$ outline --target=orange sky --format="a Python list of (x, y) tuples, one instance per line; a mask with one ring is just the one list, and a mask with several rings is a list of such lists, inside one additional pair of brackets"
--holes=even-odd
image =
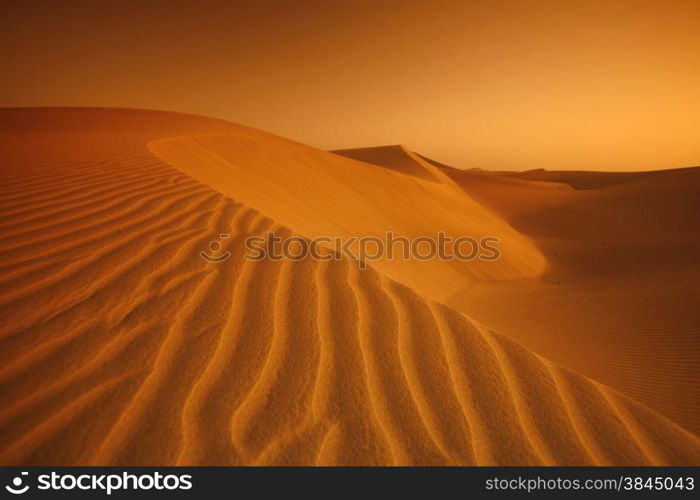
[(0, 1), (0, 51), (3, 67), (0, 82), (0, 106), (72, 105), (138, 107), (182, 111), (223, 118), (270, 131), (326, 149), (402, 143), (434, 159), (463, 168), (639, 170), (700, 165), (700, 1), (396, 1), (146, 1)]

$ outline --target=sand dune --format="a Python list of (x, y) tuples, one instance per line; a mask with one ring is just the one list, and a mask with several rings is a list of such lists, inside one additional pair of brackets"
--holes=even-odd
[(331, 152), (339, 155), (388, 168), (405, 174), (415, 176), (427, 180), (437, 182), (444, 182), (446, 177), (438, 168), (401, 145), (394, 145), (392, 146), (383, 146), (367, 148), (335, 150)]
[(515, 228), (529, 237), (545, 255), (550, 267), (547, 273), (538, 279), (478, 284), (447, 300), (450, 305), (474, 317), (550, 359), (614, 387), (656, 409), (692, 431), (700, 432), (700, 314), (697, 305), (700, 281), (700, 167), (652, 172), (625, 173), (532, 171), (519, 174), (500, 174), (476, 171), (447, 173), (469, 194), (504, 217)]
[(515, 172), (491, 172), (478, 169), (463, 170), (454, 168), (410, 151), (404, 146), (389, 146), (383, 147), (338, 150), (334, 153), (412, 175), (416, 175), (415, 170), (422, 169), (431, 173), (435, 172), (434, 178), (439, 178), (442, 182), (456, 188), (492, 211), (506, 221), (530, 212), (535, 212), (546, 207), (554, 207), (569, 199), (566, 192), (574, 189), (571, 185), (561, 182), (532, 180)]
[[(270, 230), (311, 236), (317, 231), (404, 229), (415, 218), (418, 232), (443, 216), (452, 230), (491, 229), (526, 255), (489, 274), (460, 268), (464, 281), (500, 283), (505, 277), (538, 276), (545, 262), (539, 251), (499, 214), (453, 186), (342, 158), (260, 132), (214, 120), (180, 114), (129, 110), (38, 109), (0, 111), (1, 155), (0, 212), (0, 359), (0, 464), (92, 464), (700, 464), (700, 439), (655, 411), (606, 386), (556, 364), (440, 302), (420, 271), (379, 264), (362, 271), (351, 261), (249, 261), (242, 259), (244, 238)], [(198, 252), (217, 239), (232, 256), (220, 263), (206, 262)], [(322, 186), (349, 205), (345, 211), (323, 192)], [(349, 216), (371, 217), (372, 224), (354, 226)], [(468, 212), (447, 217), (457, 207)], [(423, 219), (416, 213), (437, 210)], [(431, 200), (444, 195), (444, 206)]]
[(521, 172), (498, 172), (493, 174), (506, 177), (531, 181), (538, 181), (564, 183), (578, 189), (595, 189), (624, 183), (659, 173), (662, 173), (666, 171), (644, 172), (599, 172), (577, 171), (550, 171), (542, 169), (537, 169)]
[(337, 236), (345, 238), (371, 236), (384, 238), (388, 230), (411, 239), (437, 235), (439, 230), (454, 238), (468, 235), (478, 239), (487, 236), (498, 235), (502, 256), (498, 261), (490, 262), (477, 259), (470, 261), (432, 259), (424, 261), (383, 258), (373, 264), (387, 276), (400, 281), (430, 298), (444, 300), (477, 281), (503, 280), (535, 276), (545, 273), (547, 264), (538, 249), (499, 216), (466, 194), (448, 177), (416, 156), (401, 148), (390, 149), (385, 158), (396, 152), (399, 157), (396, 163), (412, 161), (435, 173), (435, 179), (428, 180), (389, 169), (339, 156), (281, 138), (262, 134), (243, 127), (239, 130), (226, 133), (189, 135), (150, 141), (148, 147), (152, 153), (194, 178), (239, 201), (255, 207), (281, 224), (306, 237)]

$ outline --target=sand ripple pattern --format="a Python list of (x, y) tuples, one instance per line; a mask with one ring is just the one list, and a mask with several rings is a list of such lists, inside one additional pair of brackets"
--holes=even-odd
[[(350, 261), (251, 262), (242, 259), (244, 237), (272, 229), (287, 231), (252, 208), (222, 196), (154, 158), (144, 146), (130, 144), (84, 151), (79, 156), (46, 147), (10, 158), (13, 168), (0, 185), (0, 360), (0, 465), (336, 464), (522, 464), (700, 464), (699, 439), (649, 409), (597, 383), (555, 365), (439, 303), (430, 301), (372, 269), (361, 271)], [(231, 234), (223, 246), (234, 256), (220, 264), (206, 262), (197, 254), (222, 233)]]

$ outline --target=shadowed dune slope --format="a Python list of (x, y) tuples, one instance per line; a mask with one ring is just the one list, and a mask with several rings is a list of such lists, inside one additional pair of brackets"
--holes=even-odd
[(546, 256), (550, 269), (540, 278), (477, 285), (447, 300), (450, 305), (558, 363), (607, 384), (647, 404), (696, 433), (700, 432), (700, 311), (700, 167), (671, 170), (631, 173), (525, 171), (518, 179), (496, 173), (472, 171), (447, 173), (470, 195), (504, 217), (512, 226), (530, 238)]
[(497, 172), (500, 176), (533, 181), (540, 181), (562, 183), (569, 185), (577, 189), (594, 189), (622, 184), (638, 179), (653, 177), (657, 175), (663, 175), (667, 170), (657, 171), (627, 172), (605, 172), (571, 171), (552, 171), (540, 169), (521, 172)]
[(406, 174), (415, 176), (423, 179), (437, 182), (444, 181), (445, 177), (437, 168), (409, 150), (405, 146), (399, 145), (393, 145), (391, 146), (384, 146), (354, 149), (334, 150), (330, 152), (346, 157), (384, 167)]
[[(241, 258), (245, 238), (272, 229), (292, 234), (275, 220), (192, 179), (151, 154), (146, 142), (174, 131), (181, 134), (230, 125), (172, 113), (88, 109), (82, 110), (1, 110), (0, 267), (0, 465), (122, 464), (700, 464), (700, 442), (696, 437), (646, 407), (598, 383), (560, 367), (371, 268), (362, 271), (350, 261), (248, 261)], [(206, 262), (198, 253), (224, 232), (229, 235), (219, 252), (231, 251), (231, 257), (219, 263)]]
[(476, 169), (468, 170), (451, 169), (444, 172), (459, 186), (472, 197), (494, 210), (506, 220), (511, 221), (529, 213), (537, 212), (547, 208), (557, 207), (564, 201), (569, 199), (573, 190), (570, 185), (563, 183), (527, 180)]

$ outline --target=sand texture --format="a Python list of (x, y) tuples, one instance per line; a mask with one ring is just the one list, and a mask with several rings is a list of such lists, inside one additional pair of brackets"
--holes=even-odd
[[(698, 220), (678, 215), (697, 206), (698, 174), (694, 169), (619, 179), (577, 173), (517, 175), (448, 169), (399, 146), (330, 153), (228, 122), (175, 113), (119, 109), (0, 109), (0, 465), (492, 465), (555, 465), (700, 464), (700, 398), (697, 393), (699, 316), (691, 306), (697, 297)], [(500, 236), (504, 255), (498, 262), (376, 261), (362, 271), (353, 260), (244, 260), (244, 239), (272, 230), (284, 235), (319, 236), (379, 235), (389, 230), (409, 236), (446, 233)], [(220, 263), (208, 262), (198, 254), (217, 239), (232, 256)], [(667, 244), (679, 248), (674, 260), (649, 268)], [(597, 255), (602, 241), (615, 251)], [(657, 216), (636, 216), (654, 205)]]

